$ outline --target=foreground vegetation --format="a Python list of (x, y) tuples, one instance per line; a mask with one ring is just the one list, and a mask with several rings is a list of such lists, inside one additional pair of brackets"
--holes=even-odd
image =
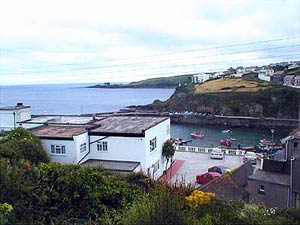
[(198, 112), (203, 107), (209, 108), (217, 114), (243, 116), (268, 117), (274, 117), (295, 119), (298, 118), (298, 106), (300, 102), (300, 90), (298, 89), (282, 86), (276, 86), (259, 81), (251, 80), (245, 80), (233, 78), (222, 79), (207, 81), (201, 85), (193, 84), (177, 88), (174, 94), (169, 99), (164, 102), (157, 100), (152, 104), (144, 107), (148, 109), (154, 109), (162, 111), (189, 111)]
[[(115, 224), (125, 225), (154, 224), (202, 225), (225, 224), (285, 224), (289, 225), (300, 224), (300, 209), (269, 209), (262, 206), (249, 204), (242, 202), (227, 202), (217, 198), (214, 194), (195, 190), (192, 186), (172, 185), (153, 180), (141, 173), (133, 174), (118, 174), (109, 172), (100, 167), (85, 167), (77, 165), (62, 165), (55, 163), (47, 163), (42, 157), (40, 161), (33, 161), (27, 158), (20, 153), (17, 161), (13, 154), (8, 154), (7, 146), (3, 148), (4, 144), (14, 138), (18, 132), (27, 138), (18, 137), (24, 141), (32, 142), (36, 141), (28, 138), (29, 132), (19, 128), (0, 141), (1, 167), (0, 220), (0, 224), (83, 224), (89, 225), (102, 224), (110, 225)], [(21, 147), (11, 145), (11, 152)], [(33, 153), (40, 154), (38, 151), (32, 150)]]

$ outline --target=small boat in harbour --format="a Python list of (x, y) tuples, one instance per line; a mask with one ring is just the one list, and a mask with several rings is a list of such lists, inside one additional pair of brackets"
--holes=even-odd
[(232, 145), (232, 141), (228, 139), (226, 140), (220, 140), (220, 145), (227, 146), (225, 147), (230, 147)]
[(204, 134), (202, 130), (201, 130), (199, 134), (195, 133), (197, 132), (192, 132), (191, 135), (192, 138), (204, 138), (205, 135)]
[(222, 133), (231, 133), (233, 132), (229, 129), (225, 130), (223, 130)]

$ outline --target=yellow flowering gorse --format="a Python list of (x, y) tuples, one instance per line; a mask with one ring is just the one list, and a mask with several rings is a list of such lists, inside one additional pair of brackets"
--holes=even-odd
[(215, 199), (215, 193), (209, 192), (205, 192), (198, 190), (194, 190), (191, 194), (190, 196), (186, 197), (187, 203), (190, 207), (199, 207), (201, 205), (209, 203), (214, 197)]

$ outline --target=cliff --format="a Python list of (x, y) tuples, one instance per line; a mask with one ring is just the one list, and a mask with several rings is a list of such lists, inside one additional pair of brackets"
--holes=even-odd
[(231, 116), (232, 115), (238, 116), (265, 117), (270, 117), (292, 119), (298, 118), (298, 114), (300, 90), (282, 86), (275, 86), (266, 82), (250, 80), (246, 80), (239, 78), (227, 78), (223, 79), (212, 80), (201, 84), (193, 84), (177, 88), (172, 96), (164, 102), (157, 100), (151, 104), (143, 107), (147, 109), (162, 111), (171, 111), (176, 112), (189, 111), (203, 113), (207, 113)]

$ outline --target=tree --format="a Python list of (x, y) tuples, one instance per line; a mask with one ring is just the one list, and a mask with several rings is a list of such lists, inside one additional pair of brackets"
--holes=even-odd
[(9, 132), (1, 139), (0, 144), (0, 158), (8, 158), (12, 162), (16, 163), (22, 160), (26, 160), (33, 164), (37, 164), (40, 162), (49, 162), (49, 159), (46, 153), (41, 144), (40, 140), (29, 131), (21, 127), (19, 127)]
[(167, 166), (170, 158), (172, 158), (175, 152), (174, 145), (173, 147), (173, 142), (170, 140), (168, 140), (164, 143), (162, 151), (162, 155), (167, 159), (166, 168), (167, 170)]

